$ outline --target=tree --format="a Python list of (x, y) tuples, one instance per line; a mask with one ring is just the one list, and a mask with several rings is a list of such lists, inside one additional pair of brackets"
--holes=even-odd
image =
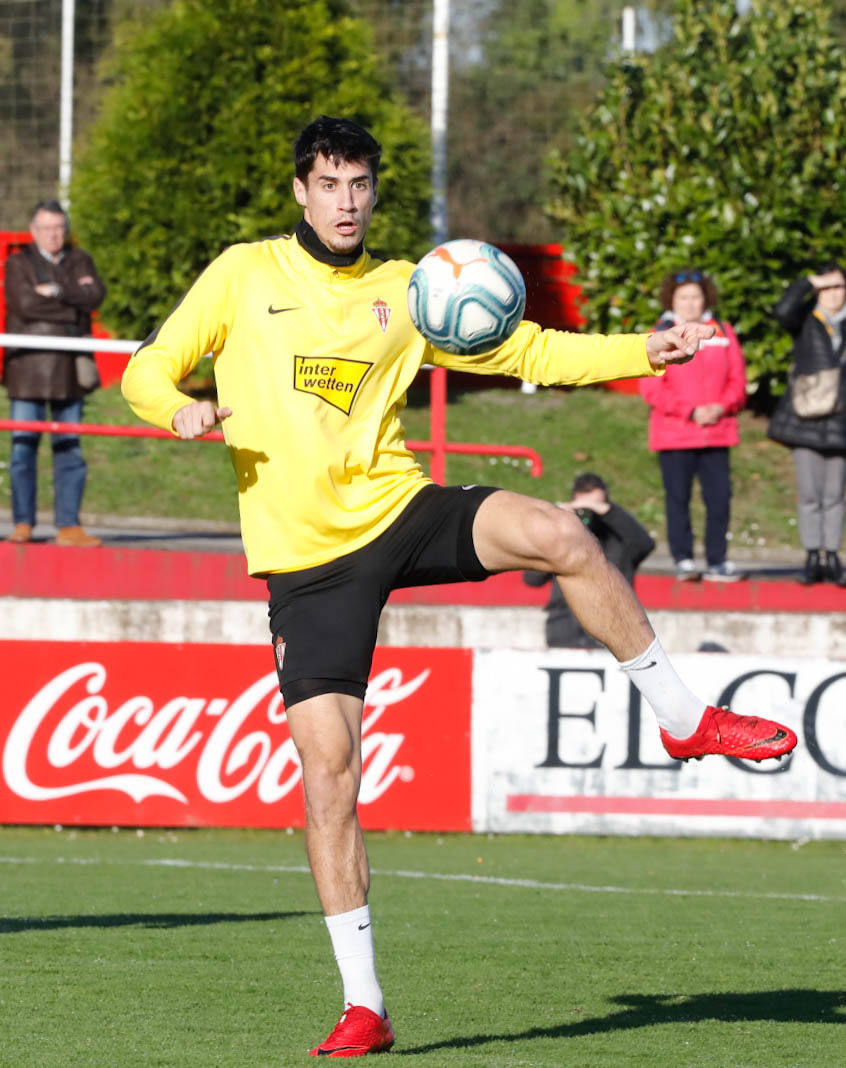
[(535, 242), (554, 239), (555, 235), (542, 210), (550, 189), (545, 183), (543, 160), (552, 146), (566, 147), (576, 129), (576, 120), (602, 85), (602, 65), (618, 35), (618, 4), (603, 0), (496, 0), (480, 21), (475, 46), (454, 58), (451, 84), (449, 166), (450, 230), (453, 235)]
[(319, 113), (346, 115), (371, 128), (385, 148), (379, 204), (368, 243), (390, 254), (416, 257), (428, 248), (428, 135), (385, 79), (366, 24), (351, 15), (345, 0), (288, 0), (284, 5), (255, 0), (179, 0), (171, 7), (153, 14), (145, 24), (121, 24), (99, 120), (90, 128), (77, 161), (72, 188), (74, 223), (83, 243), (95, 256), (111, 287), (103, 318), (123, 336), (143, 336), (160, 320), (201, 269), (228, 245), (294, 229), (301, 214), (291, 195), (291, 147), (300, 129)]
[(721, 291), (720, 314), (736, 326), (748, 357), (750, 383), (764, 394), (782, 389), (791, 341), (771, 318), (771, 309), (787, 282), (843, 250), (846, 233), (846, 188), (842, 176), (842, 154), (846, 124), (846, 54), (831, 27), (829, 5), (823, 0), (787, 0), (777, 5), (755, 2), (746, 16), (738, 16), (733, 0), (704, 5), (695, 0), (676, 0), (674, 41), (653, 55), (620, 59), (609, 68), (606, 88), (584, 124), (573, 152), (553, 163), (554, 198), (548, 203), (549, 214), (560, 223), (568, 256), (581, 265), (591, 327), (606, 331), (649, 328), (658, 316), (657, 289), (668, 270), (694, 265), (713, 273)]

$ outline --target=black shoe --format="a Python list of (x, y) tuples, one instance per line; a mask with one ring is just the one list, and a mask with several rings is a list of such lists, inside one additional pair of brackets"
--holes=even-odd
[(798, 579), (799, 582), (804, 585), (812, 585), (817, 583), (823, 581), (823, 567), (820, 558), (820, 554), (818, 550), (808, 551), (804, 568)]
[(832, 551), (827, 551), (826, 556), (826, 560), (824, 572), (825, 580), (841, 587), (846, 586), (846, 573), (837, 553)]

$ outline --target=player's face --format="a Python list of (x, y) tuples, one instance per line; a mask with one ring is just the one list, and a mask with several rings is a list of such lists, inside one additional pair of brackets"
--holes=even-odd
[(702, 288), (696, 283), (684, 283), (675, 289), (672, 296), (672, 311), (683, 321), (698, 321), (705, 310), (705, 298)]
[(376, 200), (376, 185), (367, 162), (334, 162), (318, 154), (306, 181), (294, 178), (294, 191), (297, 202), (304, 208), (304, 216), (324, 245), (334, 252), (342, 254), (352, 251), (365, 237)]
[(35, 241), (39, 248), (54, 256), (58, 254), (64, 246), (66, 238), (66, 220), (64, 215), (58, 213), (41, 210), (37, 212), (32, 221), (30, 230)]
[(838, 277), (838, 283), (820, 290), (818, 294), (818, 302), (823, 309), (830, 314), (837, 314), (843, 307), (846, 302), (846, 280), (841, 273)]

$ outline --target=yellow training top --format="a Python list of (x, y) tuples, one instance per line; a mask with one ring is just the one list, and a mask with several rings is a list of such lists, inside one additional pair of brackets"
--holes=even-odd
[(408, 389), (424, 362), (466, 372), (507, 374), (542, 385), (579, 384), (654, 374), (645, 351), (645, 335), (583, 335), (547, 330), (525, 320), (506, 343), (484, 355), (460, 356), (434, 349), (414, 328), (407, 309), (407, 287), (414, 265), (405, 261), (379, 261), (366, 252), (350, 267), (334, 267), (318, 261), (291, 236), (232, 246), (211, 263), (166, 320), (133, 356), (122, 378), (122, 393), (138, 417), (171, 431), (174, 414), (191, 400), (176, 387), (206, 353), (213, 353), (219, 404), (234, 412), (222, 425), (238, 481), (242, 534), (251, 575), (296, 570), (318, 565), (362, 547), (384, 531), (428, 480), (406, 445), (399, 417)]

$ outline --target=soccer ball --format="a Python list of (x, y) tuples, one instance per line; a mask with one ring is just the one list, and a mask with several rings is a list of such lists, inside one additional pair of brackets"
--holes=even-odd
[(510, 337), (522, 319), (525, 303), (525, 284), (518, 268), (508, 256), (491, 244), (471, 239), (458, 239), (439, 245), (422, 258), (413, 271), (408, 288), (408, 305), (411, 318), (419, 332), (437, 348), (456, 354), (479, 354), (493, 349)]

